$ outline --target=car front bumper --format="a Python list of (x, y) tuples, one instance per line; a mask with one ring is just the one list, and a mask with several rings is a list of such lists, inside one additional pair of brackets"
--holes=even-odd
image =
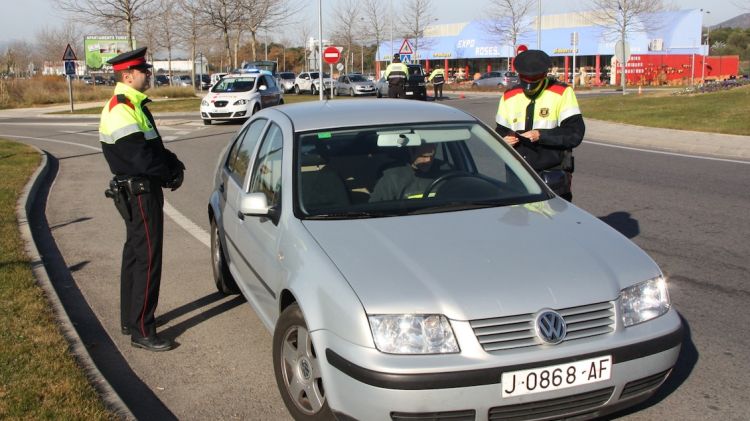
[[(321, 348), (321, 367), (328, 405), (342, 419), (392, 420), (413, 417), (432, 417), (436, 419), (469, 419), (474, 420), (501, 419), (511, 413), (523, 415), (523, 419), (572, 416), (585, 414), (584, 418), (600, 416), (635, 404), (649, 397), (667, 378), (678, 357), (683, 335), (679, 317), (673, 309), (666, 314), (649, 322), (609, 334), (555, 346), (520, 348), (510, 354), (492, 355), (470, 345), (472, 333), (459, 323), (452, 322), (462, 348), (461, 354), (429, 355), (417, 356), (384, 354), (374, 349), (354, 345), (327, 331), (315, 331), (313, 335), (317, 350)], [(612, 373), (610, 379), (580, 386), (513, 397), (503, 398), (500, 380), (503, 372), (550, 366), (605, 355), (612, 355)]]
[(213, 106), (206, 107), (202, 106), (200, 110), (201, 118), (205, 120), (222, 120), (245, 119), (251, 116), (251, 114), (248, 105), (228, 105), (223, 107), (211, 107)]

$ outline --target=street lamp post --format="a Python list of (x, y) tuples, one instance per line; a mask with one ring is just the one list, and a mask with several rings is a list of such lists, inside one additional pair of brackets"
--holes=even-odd
[[(706, 54), (703, 56), (702, 61), (701, 82), (701, 86), (705, 84), (705, 75), (706, 61), (706, 57), (710, 55), (710, 26), (707, 26), (707, 38), (706, 36), (707, 45)], [(702, 13), (708, 14), (712, 13), (708, 10), (704, 9), (700, 9)]]
[(541, 11), (542, 10), (541, 5), (541, 0), (538, 0), (538, 4), (537, 23), (537, 49), (541, 50), (541, 20), (542, 16)]

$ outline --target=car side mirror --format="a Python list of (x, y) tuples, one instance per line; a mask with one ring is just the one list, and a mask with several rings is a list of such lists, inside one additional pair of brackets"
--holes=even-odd
[(259, 192), (255, 192), (253, 193), (247, 193), (243, 194), (240, 200), (239, 211), (239, 215), (240, 219), (244, 219), (244, 216), (250, 216), (265, 217), (271, 219), (275, 225), (278, 223), (279, 212), (277, 207), (269, 206), (265, 193)]
[(261, 85), (258, 89), (258, 90), (263, 91), (267, 90), (267, 86), (265, 85)]

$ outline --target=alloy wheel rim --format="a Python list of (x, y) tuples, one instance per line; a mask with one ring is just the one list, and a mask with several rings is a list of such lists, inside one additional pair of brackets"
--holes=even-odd
[(286, 390), (297, 408), (306, 415), (313, 415), (319, 412), (325, 403), (325, 396), (322, 381), (319, 361), (313, 347), (309, 333), (306, 328), (297, 325), (289, 328), (284, 336), (281, 349), (281, 369)]

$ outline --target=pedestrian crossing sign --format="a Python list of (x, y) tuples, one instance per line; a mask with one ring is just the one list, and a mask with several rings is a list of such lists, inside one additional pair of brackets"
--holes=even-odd
[(399, 54), (403, 56), (404, 55), (409, 55), (413, 54), (413, 51), (412, 47), (409, 42), (408, 39), (404, 39), (402, 44), (399, 50)]
[(67, 46), (64, 52), (63, 59), (61, 60), (66, 61), (77, 60), (75, 53), (74, 53), (70, 44), (67, 44)]
[(410, 54), (400, 54), (400, 61), (403, 63), (407, 64), (411, 63), (411, 59), (412, 55)]

